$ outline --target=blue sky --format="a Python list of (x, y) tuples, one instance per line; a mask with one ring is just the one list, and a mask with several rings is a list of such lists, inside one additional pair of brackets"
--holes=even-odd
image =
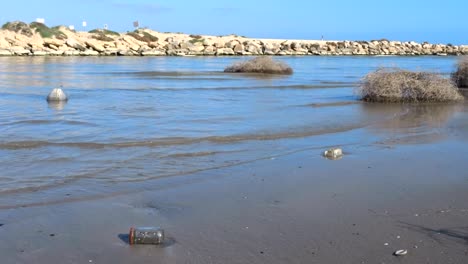
[(269, 0), (238, 0), (234, 1), (206, 0), (187, 1), (165, 0), (154, 1), (148, 0), (103, 0), (99, 1), (81, 0), (73, 2), (60, 0), (44, 0), (40, 1), (2, 1), (1, 23), (16, 20), (31, 22), (38, 18), (45, 18), (47, 26), (63, 25), (73, 25), (81, 31), (81, 23), (84, 19), (88, 24), (86, 30), (102, 28), (105, 23), (113, 30), (121, 32), (132, 30), (132, 22), (138, 20), (141, 25), (162, 32), (181, 32), (193, 34), (204, 34), (223, 35), (233, 33), (250, 37), (265, 38), (320, 39), (323, 34), (325, 39), (338, 40), (367, 40), (384, 38), (405, 41), (413, 40), (421, 42), (426, 41), (437, 43), (468, 44), (468, 20), (465, 16), (468, 12), (468, 1), (456, 0), (437, 1), (433, 0), (418, 1), (400, 0), (375, 0), (347, 1), (341, 0), (301, 1)]

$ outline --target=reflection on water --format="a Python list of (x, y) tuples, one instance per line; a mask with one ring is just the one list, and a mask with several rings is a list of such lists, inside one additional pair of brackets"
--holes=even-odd
[(380, 117), (381, 119), (374, 123), (369, 129), (371, 132), (383, 134), (387, 136), (391, 136), (391, 139), (387, 139), (388, 142), (409, 144), (414, 143), (429, 143), (444, 139), (448, 136), (448, 130), (444, 128), (453, 117), (455, 113), (462, 111), (464, 107), (464, 103), (460, 103), (442, 104), (438, 103), (402, 104), (387, 104), (365, 103), (361, 105), (363, 113), (373, 117)]
[[(32, 198), (34, 190), (58, 190), (63, 187), (84, 190), (89, 194), (102, 192), (107, 184), (122, 184), (180, 175), (241, 164), (303, 149), (314, 149), (318, 153), (332, 146), (381, 142), (394, 143), (426, 143), (456, 135), (468, 134), (465, 126), (452, 120), (466, 120), (467, 112), (466, 104), (456, 105), (382, 105), (359, 102), (353, 94), (353, 88), (362, 76), (382, 65), (395, 65), (410, 69), (425, 69), (440, 72), (451, 72), (456, 58), (441, 57), (278, 57), (294, 68), (294, 76), (273, 76), (223, 73), (225, 67), (245, 58), (229, 57), (91, 57), (87, 58), (75, 57), (7, 57), (0, 60), (0, 196), (15, 193), (28, 193)], [(63, 89), (70, 97), (70, 101), (46, 104), (45, 99), (50, 89), (63, 83)]]
[(65, 105), (66, 105), (67, 101), (49, 101), (48, 104), (49, 108), (55, 110), (59, 111), (64, 109)]

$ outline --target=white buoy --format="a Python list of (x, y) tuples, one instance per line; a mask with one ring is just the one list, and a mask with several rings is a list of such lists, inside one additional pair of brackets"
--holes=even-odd
[(68, 98), (66, 94), (65, 94), (61, 88), (54, 88), (49, 94), (47, 97), (47, 101), (49, 102), (66, 101), (68, 100)]

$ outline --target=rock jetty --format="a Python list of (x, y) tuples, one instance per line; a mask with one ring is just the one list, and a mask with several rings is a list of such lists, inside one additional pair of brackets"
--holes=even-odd
[(363, 41), (335, 41), (301, 40), (257, 39), (234, 35), (221, 36), (193, 35), (178, 33), (165, 33), (154, 31), (150, 29), (139, 29), (133, 32), (119, 33), (108, 30), (98, 29), (87, 32), (78, 32), (63, 26), (50, 28), (42, 24), (34, 22), (30, 24), (19, 22), (9, 22), (4, 25), (0, 31), (0, 56), (211, 56), (252, 55), (316, 55), (320, 56), (383, 55), (411, 56), (426, 55), (468, 55), (468, 45), (437, 44), (381, 40)]

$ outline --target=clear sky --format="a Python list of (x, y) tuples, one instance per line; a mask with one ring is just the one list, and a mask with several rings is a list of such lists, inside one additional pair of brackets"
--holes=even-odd
[(66, 1), (62, 0), (16, 1), (7, 0), (1, 3), (0, 23), (16, 20), (31, 22), (38, 18), (45, 18), (47, 25), (75, 25), (75, 29), (82, 30), (82, 21), (87, 21), (86, 30), (101, 28), (106, 24), (113, 30), (121, 32), (133, 30), (132, 22), (138, 20), (141, 26), (164, 32), (180, 32), (194, 34), (208, 34), (219, 35), (234, 34), (257, 38), (320, 39), (322, 35), (328, 40), (366, 40), (386, 38), (393, 40), (461, 44), (468, 44), (468, 1), (462, 0), (437, 1), (433, 0), (418, 1), (404, 0), (362, 0), (358, 1), (344, 0), (297, 0), (293, 1), (279, 0), (238, 0), (234, 1), (206, 0), (185, 1), (169, 0), (88, 0)]

